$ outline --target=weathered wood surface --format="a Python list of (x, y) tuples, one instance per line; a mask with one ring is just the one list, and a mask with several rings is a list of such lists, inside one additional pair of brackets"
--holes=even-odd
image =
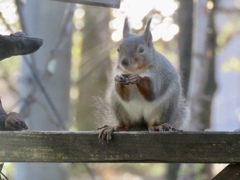
[(83, 4), (97, 6), (107, 7), (118, 8), (120, 7), (120, 0), (54, 0), (52, 1), (57, 1), (71, 3)]
[(98, 131), (93, 131), (89, 132), (85, 131), (77, 132), (69, 132), (66, 131), (62, 132), (0, 132), (0, 160), (3, 162), (143, 162), (194, 163), (233, 163), (240, 162), (240, 134), (224, 132), (168, 132), (160, 133), (138, 132), (120, 132), (114, 133), (112, 141), (107, 144), (106, 142), (103, 143), (98, 141)]

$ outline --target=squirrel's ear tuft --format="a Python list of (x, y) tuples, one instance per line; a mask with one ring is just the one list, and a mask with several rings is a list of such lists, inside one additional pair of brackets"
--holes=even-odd
[(130, 31), (128, 19), (126, 16), (124, 23), (123, 32), (123, 38), (126, 38), (130, 33)]
[(150, 26), (152, 18), (149, 18), (144, 32), (144, 37), (149, 47), (150, 46), (152, 45), (152, 35), (150, 30)]

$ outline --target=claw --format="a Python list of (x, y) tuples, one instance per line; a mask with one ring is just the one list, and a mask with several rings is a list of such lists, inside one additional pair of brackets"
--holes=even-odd
[(170, 125), (166, 123), (164, 123), (164, 124), (156, 126), (149, 127), (148, 130), (151, 131), (158, 131), (162, 132), (171, 131), (181, 131), (183, 130), (178, 130), (174, 127), (173, 127)]
[(139, 82), (139, 75), (137, 74), (133, 74), (129, 75), (125, 80), (126, 80), (126, 83), (131, 84), (135, 84)]
[(97, 130), (100, 130), (105, 128), (109, 126), (108, 125), (104, 125), (101, 127), (97, 128)]
[(126, 82), (125, 78), (126, 77), (122, 76), (117, 75), (114, 80), (117, 82), (121, 84), (125, 84)]
[(101, 127), (97, 129), (100, 130), (98, 137), (99, 141), (103, 142), (105, 139), (107, 142), (108, 143), (112, 138), (112, 134), (114, 131), (114, 127), (106, 125), (104, 125)]
[(115, 76), (115, 79), (114, 80), (119, 83), (123, 85), (136, 84), (138, 81), (139, 83), (139, 75), (135, 74), (121, 74), (123, 75), (118, 76), (120, 75)]

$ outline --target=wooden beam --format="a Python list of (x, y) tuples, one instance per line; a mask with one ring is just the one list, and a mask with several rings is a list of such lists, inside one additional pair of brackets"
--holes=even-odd
[(231, 164), (229, 165), (225, 168), (218, 174), (211, 180), (214, 180), (239, 180), (240, 178), (240, 164)]
[(71, 3), (83, 4), (87, 5), (98, 6), (107, 7), (116, 8), (120, 8), (120, 0), (54, 0), (52, 1), (57, 1)]
[(0, 156), (1, 162), (153, 162), (184, 163), (235, 163), (240, 162), (240, 134), (236, 133), (220, 132), (168, 132), (160, 133), (138, 132), (120, 132), (114, 133), (113, 138), (109, 143), (103, 143), (98, 141), (98, 131), (93, 131), (89, 132), (85, 131), (77, 132), (69, 132), (66, 131), (62, 132), (0, 132)]

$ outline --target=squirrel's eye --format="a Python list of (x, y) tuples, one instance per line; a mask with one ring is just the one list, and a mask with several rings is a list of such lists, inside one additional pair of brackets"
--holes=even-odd
[(139, 48), (139, 53), (143, 53), (144, 52), (144, 48), (145, 47), (141, 46)]
[(119, 52), (119, 48), (117, 48), (118, 53)]

